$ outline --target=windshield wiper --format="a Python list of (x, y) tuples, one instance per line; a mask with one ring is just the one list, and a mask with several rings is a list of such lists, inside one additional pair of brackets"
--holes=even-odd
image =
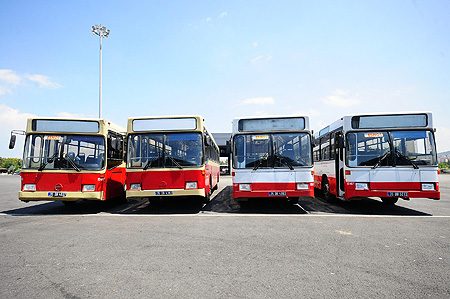
[(183, 168), (173, 157), (169, 156), (168, 157), (178, 168), (183, 169)]
[(382, 161), (387, 158), (390, 153), (391, 155), (391, 150), (388, 150), (387, 152), (380, 157), (379, 158), (378, 162), (371, 168), (374, 169), (375, 169), (380, 166)]
[(55, 152), (52, 156), (47, 159), (38, 169), (38, 171), (42, 171), (49, 163), (53, 163), (54, 159), (58, 156), (58, 152)]
[(153, 158), (148, 160), (147, 164), (144, 166), (143, 170), (146, 170), (151, 166), (152, 162), (153, 162), (160, 158), (160, 156), (155, 156), (157, 157), (153, 157)]
[(279, 161), (280, 163), (285, 165), (289, 167), (290, 170), (294, 170), (293, 165), (292, 167), (292, 163), (283, 156), (276, 152), (275, 154), (274, 152), (274, 156), (279, 159)]
[(264, 156), (257, 161), (257, 165), (254, 166), (253, 171), (256, 171), (259, 167), (261, 165), (261, 161), (267, 160), (268, 156), (268, 153), (265, 153)]
[(81, 171), (80, 169), (70, 157), (70, 156), (64, 153), (63, 154), (63, 158), (68, 161), (71, 166), (77, 171), (79, 172)]
[(408, 162), (412, 165), (414, 169), (419, 169), (419, 167), (411, 160), (405, 155), (400, 152), (400, 151), (396, 149), (395, 152), (395, 153), (397, 156), (397, 157), (407, 161)]

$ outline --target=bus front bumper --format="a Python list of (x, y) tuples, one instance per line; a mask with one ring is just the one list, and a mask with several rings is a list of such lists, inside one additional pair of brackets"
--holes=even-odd
[(203, 189), (159, 189), (155, 190), (126, 190), (126, 198), (139, 198), (160, 197), (172, 197), (195, 196), (200, 196), (205, 197), (205, 190)]
[(314, 198), (314, 189), (309, 189), (307, 190), (294, 190), (272, 191), (263, 190), (245, 191), (241, 191), (233, 190), (233, 198), (286, 198), (305, 197), (309, 197)]
[(345, 195), (345, 199), (348, 200), (359, 199), (365, 197), (397, 197), (406, 199), (413, 198), (427, 198), (436, 200), (440, 200), (440, 191), (432, 191), (410, 190), (388, 190), (390, 191), (382, 190), (347, 190)]
[(83, 200), (103, 200), (103, 191), (87, 192), (64, 192), (42, 191), (19, 191), (19, 200), (27, 202), (30, 201), (74, 201), (82, 199)]

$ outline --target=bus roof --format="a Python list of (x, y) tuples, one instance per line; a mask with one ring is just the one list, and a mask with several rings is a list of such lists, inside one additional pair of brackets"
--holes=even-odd
[[(342, 127), (344, 131), (355, 129), (373, 130), (399, 128), (433, 128), (432, 112), (428, 111), (406, 111), (402, 112), (367, 113), (347, 114), (330, 124), (324, 127), (320, 130), (314, 133), (314, 137), (317, 138), (335, 130)], [(416, 122), (412, 122), (405, 119), (402, 121), (395, 122), (396, 116), (416, 116), (420, 118)], [(380, 116), (378, 123), (372, 121), (370, 124), (367, 120), (366, 126), (360, 127), (359, 123), (361, 119), (372, 120), (376, 119), (377, 116)], [(356, 127), (352, 121), (357, 121), (359, 127)]]
[(137, 117), (132, 117), (128, 119), (127, 128), (127, 133), (140, 132), (168, 132), (191, 131), (203, 132), (203, 129), (205, 126), (203, 117), (199, 115), (176, 115), (174, 116), (159, 116)]
[(95, 134), (106, 135), (109, 129), (124, 134), (126, 133), (126, 129), (105, 119), (91, 118), (73, 118), (51, 117), (36, 117), (27, 119), (27, 134), (32, 132), (49, 133), (53, 134), (58, 133), (90, 134)]
[[(233, 119), (232, 126), (232, 133), (235, 134), (241, 132), (274, 131), (310, 131), (309, 116), (305, 115), (282, 115), (284, 116), (276, 115), (272, 115), (270, 116), (257, 116), (241, 117)], [(262, 129), (261, 124), (264, 125), (260, 120), (272, 120), (272, 123), (266, 124), (269, 128), (259, 130), (257, 129), (246, 129), (242, 127), (241, 121), (251, 121), (255, 119), (255, 125)], [(291, 122), (284, 123), (280, 122), (276, 123), (277, 120), (294, 120)], [(304, 121), (296, 121), (301, 118)]]

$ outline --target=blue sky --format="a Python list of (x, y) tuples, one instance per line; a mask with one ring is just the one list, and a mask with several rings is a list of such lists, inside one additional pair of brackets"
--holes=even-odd
[(32, 116), (57, 116), (98, 117), (99, 38), (91, 33), (91, 25), (102, 24), (111, 30), (109, 38), (103, 40), (103, 117), (125, 127), (127, 117), (140, 116), (199, 114), (203, 116), (212, 132), (230, 132), (232, 119), (239, 116), (301, 114), (310, 114), (311, 126), (316, 131), (346, 114), (379, 112), (428, 110), (433, 112), (439, 153), (450, 149), (450, 1), (154, 1), (0, 1), (0, 157), (21, 157), (22, 143), (13, 152), (7, 149), (10, 129), (24, 129), (26, 118)]

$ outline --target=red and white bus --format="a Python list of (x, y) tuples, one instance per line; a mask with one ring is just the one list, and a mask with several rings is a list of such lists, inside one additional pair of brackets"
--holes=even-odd
[[(104, 200), (124, 195), (124, 185), (126, 177), (126, 168), (123, 160), (124, 150), (125, 129), (113, 124), (106, 120), (100, 119), (73, 119), (51, 118), (30, 118), (27, 122), (26, 136), (21, 174), (21, 190), (19, 194), (19, 199), (26, 202), (43, 200), (48, 201), (61, 201), (65, 204), (72, 204), (79, 199), (90, 200)], [(10, 144), (10, 148), (14, 148), (15, 136), (13, 136)]]
[(207, 130), (204, 120), (201, 116), (169, 116), (165, 117), (141, 117), (128, 119), (127, 138), (128, 143), (127, 160), (127, 198), (148, 198), (151, 203), (157, 202), (163, 197), (182, 196), (201, 197), (205, 203), (209, 201), (211, 193), (218, 188), (220, 168), (219, 163), (219, 149), (211, 133)]
[(238, 118), (233, 120), (232, 131), (232, 153), (233, 167), (232, 171), (233, 183), (233, 198), (239, 201), (244, 201), (250, 198), (282, 198), (294, 203), (298, 202), (299, 197), (314, 197), (312, 149), (312, 138), (309, 128), (309, 116), (293, 116), (291, 117), (258, 117)]
[(409, 112), (407, 113), (395, 113), (373, 114), (347, 115), (343, 117), (314, 134), (315, 187), (322, 190), (326, 199), (330, 201), (336, 197), (345, 200), (352, 200), (364, 197), (380, 197), (384, 203), (394, 204), (401, 198), (408, 200), (412, 198), (423, 198), (440, 199), (437, 158), (433, 124), (431, 112)]

